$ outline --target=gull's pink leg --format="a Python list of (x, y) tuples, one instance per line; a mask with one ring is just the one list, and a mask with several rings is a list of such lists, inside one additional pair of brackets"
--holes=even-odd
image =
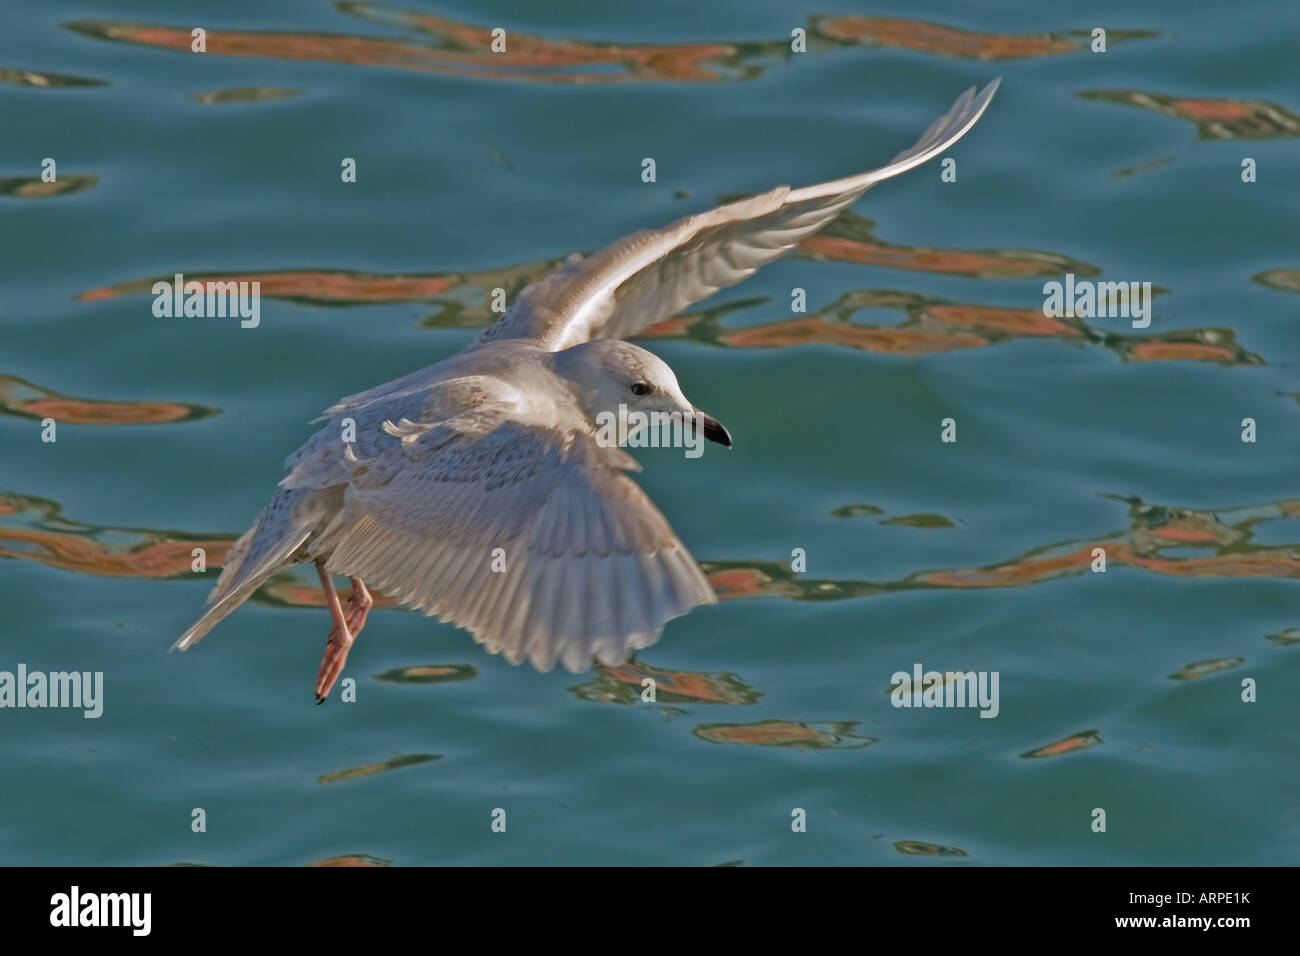
[(349, 579), (351, 590), (347, 607), (346, 622), (354, 641), (364, 627), (369, 612), (374, 605), (373, 597), (364, 584), (360, 579), (353, 577)]
[(326, 570), (323, 562), (317, 561), (316, 566), (333, 622), (333, 626), (318, 675), (316, 689), (316, 699), (318, 704), (325, 700), (344, 667), (354, 637), (345, 618), (331, 575)]

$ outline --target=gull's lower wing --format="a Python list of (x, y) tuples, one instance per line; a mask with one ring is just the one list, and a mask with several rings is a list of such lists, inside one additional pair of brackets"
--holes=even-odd
[(389, 430), (387, 444), (371, 456), (358, 455), (358, 470), (345, 492), (343, 509), (321, 540), (330, 539), (329, 572), (356, 577), (393, 598), (468, 629), (491, 653), (501, 653), (513, 664), (525, 659), (544, 672), (560, 661), (570, 671), (585, 671), (594, 662), (619, 665), (635, 650), (655, 643), (666, 621), (717, 599), (702, 571), (644, 491), (622, 472), (636, 463), (619, 449), (600, 446), (593, 437), (504, 420), (483, 435), (465, 435), (445, 425), (424, 432), (412, 423)]
[(744, 279), (823, 227), (874, 184), (898, 175), (940, 154), (963, 136), (981, 116), (1001, 81), (996, 79), (977, 94), (973, 86), (910, 147), (882, 168), (794, 191), (784, 185), (763, 194), (682, 219), (660, 229), (641, 231), (618, 241), (589, 258), (572, 257), (559, 271), (524, 290), (511, 310), (484, 333), (483, 339), (537, 338), (556, 351), (597, 338), (627, 338)]

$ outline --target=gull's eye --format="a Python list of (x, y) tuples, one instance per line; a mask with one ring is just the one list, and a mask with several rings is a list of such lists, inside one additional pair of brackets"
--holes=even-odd
[(635, 396), (642, 397), (648, 395), (653, 391), (653, 387), (647, 383), (641, 382), (631, 384), (630, 389)]

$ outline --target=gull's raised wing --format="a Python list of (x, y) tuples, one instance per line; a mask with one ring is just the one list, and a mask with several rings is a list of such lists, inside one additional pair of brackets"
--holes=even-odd
[(571, 257), (557, 272), (523, 290), (514, 306), (481, 336), (484, 340), (532, 337), (555, 351), (598, 338), (627, 338), (744, 279), (827, 224), (875, 183), (896, 176), (940, 154), (963, 136), (983, 114), (1000, 81), (996, 79), (977, 94), (973, 86), (910, 147), (881, 169), (797, 190), (785, 186), (703, 213), (687, 217), (660, 229), (641, 231), (620, 240), (589, 258)]

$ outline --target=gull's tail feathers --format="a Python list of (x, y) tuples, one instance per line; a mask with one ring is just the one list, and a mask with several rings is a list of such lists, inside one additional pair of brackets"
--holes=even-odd
[(261, 585), (274, 574), (302, 560), (298, 550), (317, 532), (327, 511), (319, 495), (311, 490), (281, 488), (258, 517), (253, 526), (238, 539), (227, 554), (221, 575), (208, 600), (208, 609), (172, 646), (172, 650), (187, 650), (202, 639), (210, 630), (252, 596)]

